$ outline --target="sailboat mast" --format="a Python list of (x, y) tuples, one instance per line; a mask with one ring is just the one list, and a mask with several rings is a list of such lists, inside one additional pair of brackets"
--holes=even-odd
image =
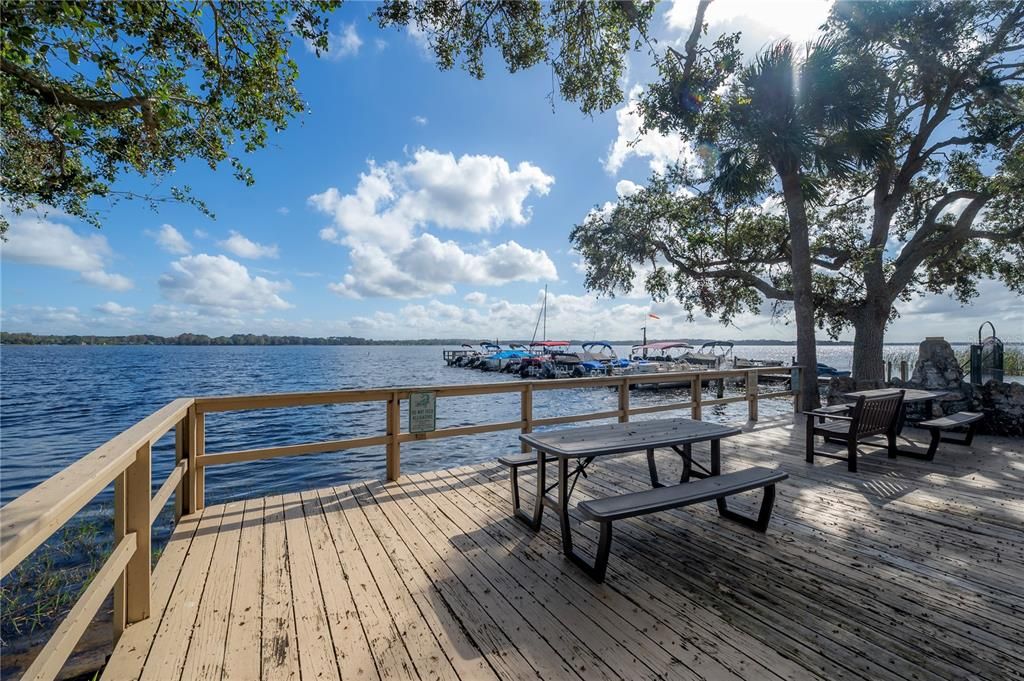
[(546, 323), (547, 319), (547, 301), (548, 285), (545, 285), (545, 289), (544, 298), (542, 309), (543, 315), (543, 331), (542, 336), (544, 341), (547, 341)]

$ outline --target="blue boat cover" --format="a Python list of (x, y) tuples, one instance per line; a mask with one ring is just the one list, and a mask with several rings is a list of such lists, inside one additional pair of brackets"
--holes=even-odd
[(488, 357), (488, 359), (502, 359), (525, 358), (534, 356), (530, 352), (519, 350), (504, 350)]

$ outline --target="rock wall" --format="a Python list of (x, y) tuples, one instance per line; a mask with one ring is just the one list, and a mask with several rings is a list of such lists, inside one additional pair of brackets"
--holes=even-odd
[[(1015, 437), (1024, 437), (1024, 385), (1017, 383), (1002, 383), (991, 380), (984, 385), (976, 386), (964, 381), (964, 374), (949, 343), (941, 338), (928, 338), (920, 344), (919, 356), (910, 379), (905, 383), (895, 378), (888, 387), (944, 391), (948, 394), (933, 402), (933, 413), (929, 415), (922, 414), (923, 405), (909, 405), (908, 416), (913, 420), (965, 411), (983, 412), (985, 417), (979, 426), (979, 433)], [(827, 396), (828, 404), (834, 404), (853, 401), (844, 394), (858, 390), (857, 383), (851, 378), (834, 378), (830, 381)]]
[(1002, 383), (991, 380), (982, 386), (973, 386), (974, 409), (983, 411), (986, 415), (981, 432), (1014, 437), (1024, 437), (1024, 384), (1016, 383)]

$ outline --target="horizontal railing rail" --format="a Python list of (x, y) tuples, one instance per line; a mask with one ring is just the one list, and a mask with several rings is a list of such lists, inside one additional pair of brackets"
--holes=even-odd
[[(52, 679), (57, 675), (108, 594), (113, 591), (115, 644), (126, 626), (150, 617), (152, 556), (151, 527), (173, 494), (175, 498), (175, 518), (201, 510), (205, 504), (205, 469), (210, 466), (377, 446), (386, 447), (386, 476), (390, 481), (399, 478), (401, 443), (513, 430), (527, 433), (538, 427), (607, 419), (629, 420), (630, 416), (688, 409), (695, 420), (707, 406), (747, 402), (749, 420), (757, 420), (759, 400), (793, 397), (795, 410), (799, 402), (799, 367), (755, 367), (742, 369), (674, 372), (588, 378), (510, 381), (496, 383), (378, 388), (314, 392), (184, 398), (176, 399), (0, 509), (0, 577), (8, 574), (110, 484), (114, 484), (114, 549), (25, 674), (24, 679)], [(386, 407), (382, 434), (335, 440), (206, 453), (205, 418), (209, 413), (361, 403), (382, 401)], [(427, 432), (403, 432), (400, 423), (402, 401), (420, 392), (432, 392), (436, 399), (503, 394), (520, 395), (520, 415), (516, 420), (448, 427)], [(617, 409), (540, 418), (534, 415), (533, 396), (535, 392), (603, 387), (617, 389)], [(679, 384), (689, 386), (690, 400), (635, 407), (630, 406), (630, 388), (652, 384)], [(173, 428), (175, 432), (175, 466), (153, 495), (152, 446)], [(743, 378), (746, 388), (744, 395), (704, 399), (703, 386), (709, 382)], [(759, 379), (764, 376), (789, 376), (791, 389), (759, 392)]]

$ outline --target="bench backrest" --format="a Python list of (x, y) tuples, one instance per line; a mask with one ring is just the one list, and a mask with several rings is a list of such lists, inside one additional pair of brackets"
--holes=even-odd
[(904, 390), (896, 393), (872, 397), (860, 396), (856, 402), (852, 415), (851, 431), (857, 438), (886, 433), (895, 428), (900, 414), (904, 397)]

